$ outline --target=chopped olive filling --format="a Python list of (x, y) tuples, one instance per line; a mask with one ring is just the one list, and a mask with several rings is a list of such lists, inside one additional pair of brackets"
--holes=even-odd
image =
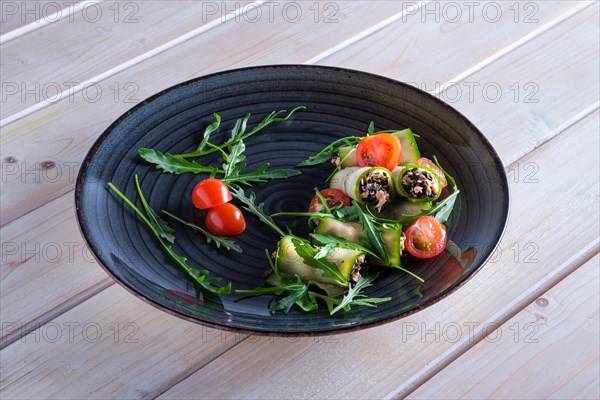
[(364, 255), (360, 255), (356, 260), (349, 278), (349, 281), (354, 284), (357, 283), (361, 276), (360, 271), (362, 267), (365, 263), (366, 259)]
[(401, 184), (404, 190), (413, 197), (420, 199), (428, 199), (436, 197), (439, 189), (436, 181), (432, 173), (426, 170), (418, 168), (412, 168), (404, 173)]
[(380, 171), (374, 171), (369, 173), (363, 178), (360, 180), (359, 191), (361, 199), (369, 203), (376, 203), (376, 207), (377, 211), (380, 211), (384, 204), (390, 200), (390, 187), (389, 189), (390, 181), (388, 175)]

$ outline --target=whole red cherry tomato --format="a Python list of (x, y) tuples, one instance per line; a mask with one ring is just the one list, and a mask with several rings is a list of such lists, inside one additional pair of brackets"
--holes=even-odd
[(222, 236), (232, 236), (241, 234), (245, 230), (246, 226), (245, 219), (240, 209), (236, 206), (230, 203), (226, 203), (210, 209), (206, 216), (205, 223), (208, 229), (214, 234)]
[(226, 184), (219, 180), (214, 178), (208, 178), (198, 183), (193, 190), (192, 195), (192, 201), (195, 207), (199, 209), (206, 209), (222, 205), (232, 200), (232, 196)]

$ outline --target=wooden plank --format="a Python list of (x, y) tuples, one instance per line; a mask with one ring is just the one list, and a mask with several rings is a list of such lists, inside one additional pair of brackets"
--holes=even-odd
[(38, 0), (29, 2), (21, 1), (3, 1), (0, 5), (1, 16), (0, 31), (0, 43), (4, 43), (17, 37), (23, 34), (56, 22), (63, 18), (69, 17), (69, 14), (80, 8), (74, 2), (65, 2), (50, 0)]
[[(547, 19), (543, 18), (529, 6), (522, 4), (521, 15), (514, 14), (515, 3), (504, 2), (502, 14), (513, 19), (510, 28), (518, 28), (530, 13), (541, 22), (534, 24), (536, 31), (545, 32), (518, 49), (498, 40), (494, 37), (502, 34), (496, 25), (484, 19), (480, 21), (477, 37), (468, 40), (480, 40), (488, 46), (469, 46), (469, 57), (483, 62), (479, 65), (464, 64), (465, 52), (456, 50), (456, 46), (444, 45), (435, 33), (423, 34), (409, 26), (398, 29), (389, 27), (360, 42), (324, 59), (320, 63), (364, 70), (408, 82), (435, 95), (462, 112), (478, 126), (490, 140), (507, 166), (552, 137), (550, 132), (557, 133), (598, 106), (598, 94), (600, 62), (600, 35), (597, 22), (600, 3), (581, 3), (586, 9), (564, 23), (542, 25)], [(451, 30), (453, 35), (468, 37), (476, 33), (468, 31), (470, 27), (466, 18), (452, 25), (441, 18), (441, 23), (431, 27), (442, 32)], [(578, 87), (579, 98), (564, 103), (561, 94)], [(562, 3), (553, 2), (548, 16), (561, 21), (566, 14), (553, 7)], [(493, 68), (480, 68), (487, 61), (494, 60)], [(511, 118), (489, 118), (493, 115), (504, 116), (511, 112)], [(435, 61), (423, 47), (436, 52)], [(424, 65), (428, 66), (422, 74), (415, 71)], [(398, 51), (390, 52), (385, 49), (393, 45)], [(520, 151), (514, 152), (515, 143), (519, 143)], [(433, 19), (435, 14), (421, 17)], [(461, 70), (451, 67), (461, 65)]]
[(185, 321), (158, 311), (117, 286), (113, 286), (10, 346), (0, 352), (2, 358), (0, 388), (5, 399), (59, 398), (64, 399), (153, 398), (187, 376), (188, 370), (196, 370), (239, 342), (242, 337), (218, 331)]
[(600, 399), (600, 286), (600, 257), (597, 255), (496, 330), (485, 340), (479, 343), (407, 397), (413, 399), (435, 398), (440, 399), (468, 399), (501, 398), (537, 399), (545, 398)]
[[(509, 226), (494, 262), (490, 262), (462, 289), (426, 310), (402, 320), (373, 329), (335, 336), (336, 346), (313, 342), (311, 338), (299, 339), (292, 347), (282, 339), (271, 343), (243, 342), (165, 393), (163, 398), (305, 398), (315, 396), (322, 398), (378, 398), (401, 397), (475, 343), (490, 326), (496, 327), (525, 306), (561, 278), (576, 268), (598, 251), (597, 226), (588, 222), (598, 219), (598, 188), (588, 183), (599, 180), (597, 165), (599, 142), (598, 134), (599, 120), (594, 114), (520, 160), (538, 166), (537, 183), (511, 182), (512, 205)], [(579, 169), (562, 168), (574, 159), (580, 160), (582, 169), (589, 171), (589, 179), (581, 180)], [(569, 252), (557, 245), (555, 240), (570, 231)], [(519, 250), (517, 263), (511, 247)], [(533, 246), (535, 252), (531, 253), (526, 246)], [(300, 374), (303, 379), (289, 379)], [(546, 201), (551, 194), (552, 202)]]
[[(134, 82), (139, 91), (134, 97), (142, 99), (164, 88), (186, 79), (223, 69), (257, 64), (278, 63), (282, 60), (301, 63), (324, 53), (356, 31), (356, 26), (370, 26), (387, 18), (396, 8), (401, 11), (402, 2), (381, 2), (373, 9), (369, 3), (354, 2), (350, 3), (340, 3), (340, 18), (337, 24), (315, 23), (307, 18), (293, 24), (283, 23), (278, 19), (272, 24), (265, 24), (262, 19), (251, 27), (243, 24), (221, 26), (123, 72), (100, 83), (105, 93), (111, 93), (109, 87), (117, 82), (120, 87)], [(6, 126), (1, 139), (0, 157), (2, 161), (4, 189), (0, 195), (3, 205), (0, 215), (0, 225), (10, 221), (71, 190), (75, 184), (64, 171), (74, 163), (75, 172), (85, 153), (99, 133), (133, 104), (114, 101), (112, 96), (102, 96), (97, 103), (91, 104), (77, 97), (73, 103), (62, 101)], [(580, 3), (560, 3), (540, 3), (537, 16), (541, 22), (534, 24), (515, 24), (510, 18), (495, 25), (496, 33), (491, 43), (487, 38), (480, 40), (479, 32), (489, 24), (479, 18), (477, 22), (460, 25), (460, 30), (440, 35), (438, 26), (422, 23), (418, 14), (408, 16), (401, 26), (407, 26), (420, 37), (435, 36), (439, 39), (420, 63), (408, 64), (412, 80), (419, 81), (431, 76), (422, 66), (442, 63), (452, 72), (451, 77), (460, 74), (467, 66), (477, 65), (491, 54), (467, 53), (459, 59), (436, 58), (438, 53), (467, 37), (473, 48), (489, 48), (491, 52), (515, 42), (519, 37), (529, 34), (541, 25), (553, 24), (554, 9), (567, 10), (579, 9)], [(237, 37), (250, 42), (243, 49), (227, 47), (217, 54), (209, 48), (224, 37)], [(32, 179), (32, 176), (44, 174), (42, 167), (47, 160), (54, 166), (50, 173), (59, 171), (57, 180)], [(578, 62), (574, 64), (561, 63), (551, 66), (561, 72), (576, 68), (584, 77), (587, 70)], [(409, 59), (425, 53), (417, 46), (408, 46), (403, 52)], [(587, 97), (579, 96), (571, 100), (578, 107), (591, 103)], [(64, 120), (69, 120), (69, 136), (65, 139)], [(546, 107), (533, 111), (547, 117)], [(580, 42), (587, 43), (593, 38), (583, 37)], [(544, 68), (543, 64), (529, 66), (529, 68)], [(164, 74), (166, 65), (172, 74)], [(578, 50), (580, 45), (577, 41), (572, 43)], [(195, 54), (206, 54), (201, 60)], [(173, 65), (173, 58), (181, 61)], [(570, 87), (564, 95), (572, 93)], [(32, 147), (23, 143), (36, 143)], [(387, 42), (392, 48), (398, 45)], [(565, 51), (575, 50), (565, 46)]]
[[(9, 92), (3, 99), (3, 106), (0, 115), (3, 120), (40, 103), (51, 104), (65, 97), (68, 101), (87, 86), (91, 96), (96, 96), (96, 90), (93, 86), (94, 82), (105, 79), (122, 70), (220, 24), (225, 20), (251, 8), (246, 6), (251, 2), (200, 2), (193, 0), (173, 1), (157, 0), (148, 2), (118, 2), (110, 1), (90, 3), (68, 18), (64, 18), (46, 27), (11, 41), (2, 46), (3, 56), (6, 60), (0, 73), (4, 91)], [(112, 90), (116, 96), (119, 91), (133, 93), (135, 87), (131, 86), (120, 88), (116, 86)]]
[(114, 282), (98, 265), (82, 239), (75, 221), (75, 213), (72, 196), (63, 196), (34, 211), (2, 228), (2, 255), (0, 271), (0, 299), (2, 303), (2, 312), (0, 316), (0, 349), (9, 342), (63, 312), (66, 307), (72, 307), (73, 302), (80, 302)]
[[(73, 302), (64, 302), (68, 299), (82, 299), (81, 283), (75, 280), (60, 283), (56, 290), (46, 290), (45, 302), (28, 305), (27, 297), (17, 289), (0, 294), (2, 301), (11, 309), (2, 310), (11, 318), (6, 321), (22, 323), (31, 326), (34, 322), (59, 313), (72, 306)], [(513, 109), (505, 109), (506, 123), (517, 126), (521, 119), (534, 120), (539, 113), (545, 116), (560, 114), (566, 119), (577, 117), (576, 113), (572, 114), (563, 114), (563, 109), (553, 102), (557, 96), (563, 98), (565, 102), (584, 105), (580, 92), (559, 85), (556, 91), (547, 91), (540, 93), (540, 103), (546, 107), (530, 109), (531, 115), (523, 115), (521, 109), (523, 105), (508, 102), (506, 106), (513, 105)], [(10, 263), (25, 263), (23, 268), (13, 273), (11, 279), (11, 286), (17, 288), (21, 286), (36, 287), (51, 287), (43, 279), (39, 282), (33, 282), (35, 274), (50, 268), (59, 276), (70, 276), (73, 272), (72, 266), (58, 263), (49, 266), (45, 263), (37, 264), (31, 260), (25, 262), (26, 257), (12, 254), (7, 266), (2, 263), (2, 268), (11, 269)], [(535, 62), (525, 68), (533, 73), (546, 78), (553, 73), (566, 73), (570, 69), (564, 70), (565, 66)], [(79, 248), (83, 248), (83, 243), (76, 228), (76, 221), (70, 213), (70, 228), (61, 230), (64, 234), (63, 243), (76, 242)], [(22, 232), (28, 232), (29, 227), (36, 221), (36, 217), (29, 218), (25, 217), (12, 222), (10, 231), (16, 235)], [(20, 240), (23, 246), (40, 241), (44, 243), (52, 242), (54, 233), (49, 233), (45, 236), (24, 233)], [(52, 226), (52, 217), (62, 218), (63, 209), (42, 207), (37, 215), (48, 216), (48, 231)], [(522, 68), (517, 69), (511, 68), (510, 63), (495, 75), (500, 79), (517, 75)], [(472, 114), (489, 113), (488, 104), (471, 103)], [(104, 284), (104, 275), (98, 267), (93, 273), (93, 278), (78, 277), (89, 282), (95, 279)], [(521, 58), (523, 53), (530, 53), (534, 55), (538, 45), (533, 45), (514, 54), (513, 61)], [(487, 132), (491, 138), (505, 136), (507, 132), (495, 130), (492, 125)], [(549, 138), (558, 133), (559, 126), (552, 126), (546, 133)], [(514, 154), (504, 154), (509, 159), (513, 159), (522, 150), (520, 146), (513, 148)], [(561, 49), (565, 48), (564, 43), (553, 36), (554, 45)], [(61, 203), (66, 206), (71, 200), (72, 193), (67, 193)], [(75, 175), (75, 167), (72, 172), (63, 167), (65, 179), (70, 172), (72, 180)], [(568, 31), (573, 28), (568, 24), (559, 33)], [(574, 46), (569, 48), (576, 54), (581, 50)], [(18, 337), (12, 336), (5, 339), (7, 343)], [(530, 172), (521, 168), (520, 172), (521, 176)], [(454, 39), (442, 37), (440, 39), (448, 40), (448, 45)], [(563, 57), (570, 57), (572, 53), (566, 52)], [(543, 51), (555, 52), (552, 47)], [(511, 173), (514, 180), (517, 169)], [(568, 36), (563, 39), (568, 43), (570, 38)], [(53, 186), (49, 184), (45, 186), (50, 190)], [(88, 290), (98, 290), (92, 286)], [(53, 185), (61, 184), (54, 180)], [(574, 65), (568, 68), (580, 68)], [(521, 142), (514, 138), (516, 144)], [(572, 24), (579, 23), (577, 19)], [(493, 64), (490, 69), (495, 70)], [(485, 122), (487, 118), (481, 118)], [(10, 238), (12, 234), (5, 236)], [(509, 133), (513, 135), (518, 132)]]

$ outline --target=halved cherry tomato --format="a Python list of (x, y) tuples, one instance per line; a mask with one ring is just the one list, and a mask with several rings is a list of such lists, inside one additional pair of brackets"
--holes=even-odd
[(395, 135), (387, 133), (382, 133), (365, 137), (358, 144), (356, 152), (356, 158), (359, 166), (380, 166), (392, 170), (399, 164), (402, 156), (402, 148), (399, 140)]
[[(345, 206), (351, 206), (351, 200), (349, 196), (343, 191), (339, 189), (327, 188), (328, 189), (321, 190), (320, 193), (327, 201), (327, 206), (332, 207), (342, 204)], [(309, 212), (319, 212), (323, 210), (323, 205), (319, 197), (315, 195), (311, 201), (309, 207)]]
[(212, 208), (206, 215), (205, 223), (208, 229), (214, 234), (224, 236), (232, 236), (241, 234), (245, 230), (246, 226), (245, 219), (240, 209), (236, 206), (230, 203), (226, 203), (219, 206)]
[(417, 160), (416, 164), (421, 165), (427, 166), (431, 169), (439, 176), (442, 189), (446, 187), (448, 183), (444, 173), (433, 161), (427, 158), (423, 157), (422, 157)]
[(405, 230), (406, 239), (404, 244), (406, 249), (409, 254), (417, 258), (430, 258), (439, 254), (445, 249), (447, 241), (446, 229), (445, 226), (434, 218), (429, 216), (423, 216), (418, 219)]
[(214, 178), (208, 178), (198, 183), (193, 190), (192, 195), (192, 201), (195, 207), (199, 209), (206, 209), (222, 205), (232, 200), (232, 196), (226, 184), (219, 180)]

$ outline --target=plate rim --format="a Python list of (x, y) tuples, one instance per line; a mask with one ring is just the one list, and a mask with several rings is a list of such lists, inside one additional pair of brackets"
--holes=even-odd
[[(184, 81), (164, 89), (134, 105), (122, 114), (106, 128), (94, 142), (86, 154), (81, 164), (77, 177), (74, 192), (74, 197), (77, 225), (86, 245), (101, 268), (118, 284), (139, 299), (152, 306), (179, 318), (207, 327), (233, 332), (250, 335), (282, 337), (311, 337), (347, 333), (372, 328), (405, 318), (418, 312), (422, 311), (443, 300), (460, 289), (476, 275), (487, 264), (504, 237), (507, 229), (511, 206), (510, 193), (506, 171), (497, 151), (488, 139), (471, 120), (455, 108), (433, 95), (419, 88), (412, 86), (405, 82), (365, 71), (334, 66), (295, 64), (267, 64), (223, 70)], [(82, 222), (84, 218), (82, 208), (82, 189), (86, 179), (89, 166), (99, 148), (110, 135), (128, 116), (156, 99), (182, 87), (223, 75), (251, 71), (259, 71), (268, 69), (286, 69), (325, 70), (333, 72), (360, 75), (373, 79), (385, 81), (389, 84), (403, 87), (417, 92), (429, 98), (439, 106), (457, 115), (471, 130), (476, 132), (491, 156), (495, 164), (502, 167), (498, 170), (504, 201), (507, 207), (503, 211), (503, 221), (497, 241), (494, 246), (476, 268), (466, 277), (450, 288), (419, 306), (395, 315), (375, 321), (338, 327), (328, 327), (322, 330), (312, 331), (289, 331), (250, 329), (221, 324), (191, 316), (180, 311), (170, 308), (151, 299), (138, 292), (125, 281), (116, 276), (104, 263), (97, 254), (95, 245), (88, 240), (89, 228)]]

